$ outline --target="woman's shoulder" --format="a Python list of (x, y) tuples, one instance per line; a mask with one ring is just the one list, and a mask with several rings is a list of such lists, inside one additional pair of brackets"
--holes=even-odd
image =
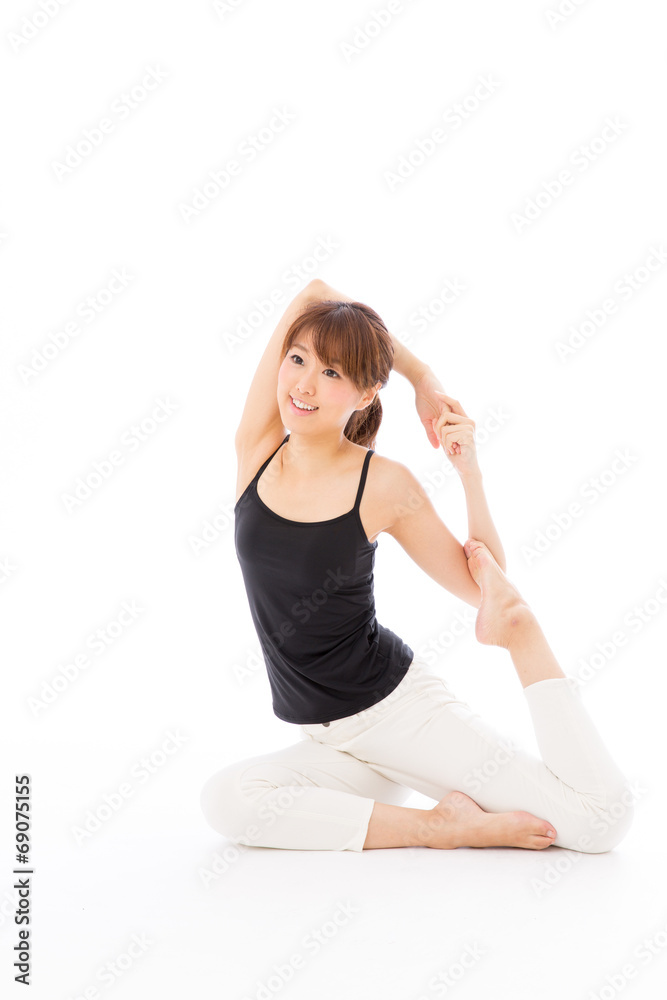
[(375, 452), (371, 464), (375, 472), (376, 478), (383, 481), (387, 485), (404, 483), (412, 477), (414, 478), (413, 474), (409, 467), (403, 463), (397, 460)]
[(389, 508), (396, 509), (396, 505), (409, 503), (411, 498), (424, 496), (424, 492), (420, 482), (410, 468), (403, 462), (375, 453), (370, 462), (368, 480), (369, 486), (377, 502), (383, 504)]
[(382, 455), (375, 454), (370, 462), (368, 481), (368, 503), (374, 524), (380, 526), (380, 530), (392, 534), (398, 523), (403, 521), (404, 515), (417, 512), (428, 514), (432, 506), (427, 494), (418, 478), (405, 463)]

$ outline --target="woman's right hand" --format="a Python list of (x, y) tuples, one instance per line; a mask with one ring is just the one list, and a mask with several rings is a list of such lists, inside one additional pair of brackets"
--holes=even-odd
[(443, 393), (443, 404), (448, 405), (449, 413), (443, 411), (439, 418), (433, 423), (434, 431), (438, 434), (444, 449), (455, 469), (462, 478), (480, 473), (476, 449), (475, 436), (475, 421), (466, 414), (460, 402)]

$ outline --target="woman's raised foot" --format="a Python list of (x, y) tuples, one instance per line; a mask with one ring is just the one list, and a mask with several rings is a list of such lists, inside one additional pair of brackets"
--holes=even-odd
[(482, 599), (475, 624), (475, 634), (480, 643), (501, 646), (508, 649), (513, 632), (526, 622), (535, 620), (533, 613), (516, 588), (507, 578), (493, 556), (484, 543), (469, 538), (463, 546), (468, 563), (469, 572), (482, 591)]

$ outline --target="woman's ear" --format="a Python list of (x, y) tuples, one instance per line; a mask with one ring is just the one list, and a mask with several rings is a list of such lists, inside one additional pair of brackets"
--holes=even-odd
[(358, 404), (355, 408), (355, 412), (359, 412), (371, 405), (376, 397), (377, 392), (369, 390), (364, 395), (360, 400)]
[(382, 387), (382, 383), (378, 381), (376, 383), (374, 387), (374, 391), (373, 395), (371, 399), (371, 403), (373, 401), (379, 392)]

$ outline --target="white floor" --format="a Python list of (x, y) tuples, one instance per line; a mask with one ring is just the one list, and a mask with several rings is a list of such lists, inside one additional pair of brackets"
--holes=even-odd
[[(609, 997), (607, 978), (634, 975), (626, 995), (654, 1000), (663, 995), (667, 965), (667, 912), (663, 893), (667, 865), (662, 831), (651, 837), (650, 823), (639, 822), (621, 846), (608, 854), (592, 856), (552, 848), (539, 852), (509, 849), (438, 851), (417, 848), (339, 853), (236, 848), (203, 827), (195, 812), (153, 812), (133, 834), (103, 831), (85, 847), (77, 864), (62, 863), (62, 856), (43, 848), (36, 863), (33, 997), (102, 997), (113, 987), (113, 997), (184, 996), (264, 999), (281, 994), (291, 999), (416, 1000), (441, 996), (534, 998)], [(8, 920), (2, 925), (2, 953), (14, 941)]]
[[(206, 827), (192, 799), (179, 808), (167, 804), (167, 783), (149, 805), (129, 802), (83, 845), (64, 850), (51, 840), (35, 853), (32, 997), (94, 1000), (113, 989), (113, 998), (189, 996), (260, 1000), (283, 995), (290, 1000), (367, 1000), (417, 1000), (454, 995), (458, 998), (571, 998), (611, 1000), (625, 980), (628, 997), (656, 1000), (663, 995), (667, 966), (667, 913), (664, 890), (667, 867), (663, 828), (652, 822), (650, 800), (639, 806), (631, 832), (615, 851), (593, 856), (552, 848), (538, 852), (510, 848), (444, 851), (415, 848), (357, 852), (307, 852), (235, 847)], [(9, 947), (16, 942), (4, 895), (0, 938), (6, 977)], [(425, 806), (431, 802), (416, 793), (410, 804)]]

